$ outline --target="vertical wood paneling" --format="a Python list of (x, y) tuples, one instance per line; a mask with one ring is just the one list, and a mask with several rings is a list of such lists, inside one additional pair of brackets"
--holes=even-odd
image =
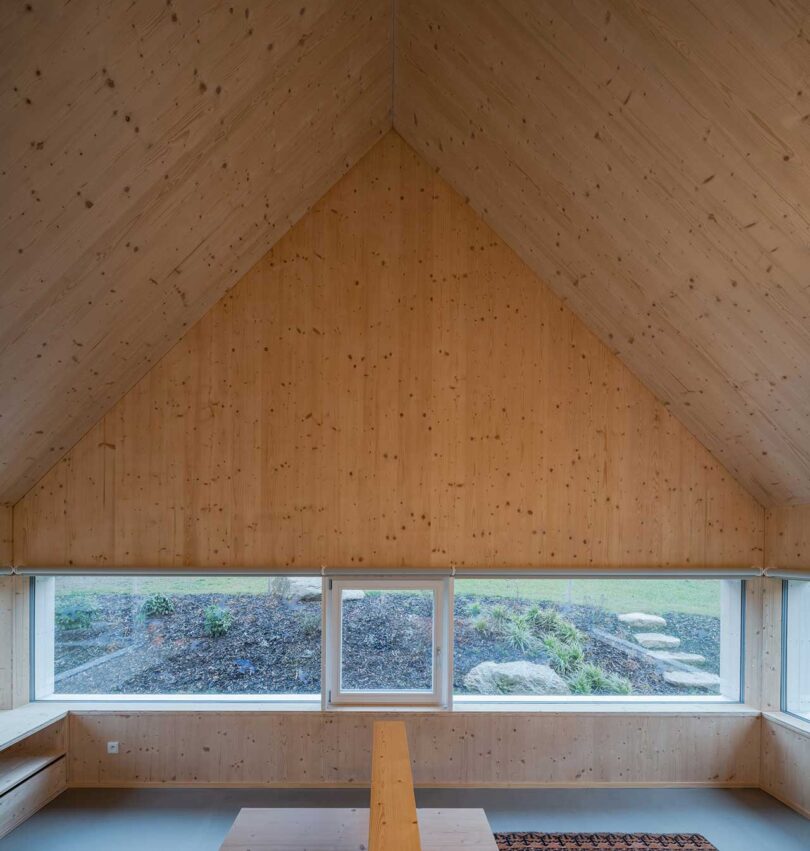
[(763, 510), (443, 181), (393, 133), (377, 146), (79, 442), (77, 446), (15, 507), (15, 550), (19, 564), (206, 565), (502, 566), (549, 565), (745, 565), (761, 563)]
[(765, 566), (787, 568), (810, 568), (810, 505), (772, 508), (765, 512)]
[[(758, 785), (760, 718), (756, 717), (696, 713), (668, 714), (510, 713), (386, 713), (385, 719), (405, 721), (416, 785), (429, 786)], [(372, 725), (382, 716), (367, 712), (325, 713), (106, 712), (92, 713), (78, 711), (70, 714), (70, 786), (252, 785), (289, 786), (369, 785), (371, 773)], [(106, 740), (120, 741), (119, 755), (106, 754)]]
[(0, 576), (0, 710), (14, 708), (28, 703), (30, 694), (29, 683), (30, 668), (29, 653), (29, 578), (20, 576)]
[(802, 730), (779, 723), (766, 715), (762, 720), (762, 733), (761, 786), (768, 793), (810, 818), (810, 725), (804, 723)]
[(7, 566), (12, 564), (13, 549), (12, 544), (12, 506), (0, 505), (0, 567)]

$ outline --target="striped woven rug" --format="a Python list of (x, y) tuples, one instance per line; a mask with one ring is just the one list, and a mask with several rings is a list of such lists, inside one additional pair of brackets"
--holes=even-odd
[(662, 835), (646, 834), (554, 834), (532, 833), (500, 833), (494, 835), (500, 851), (581, 851), (585, 849), (589, 851), (717, 851), (716, 847), (701, 835), (677, 834)]

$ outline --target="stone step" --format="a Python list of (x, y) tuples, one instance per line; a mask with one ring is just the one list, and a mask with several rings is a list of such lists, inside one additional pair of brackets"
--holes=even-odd
[(666, 626), (666, 620), (662, 617), (641, 612), (633, 612), (618, 615), (618, 620), (622, 623), (628, 626), (638, 628), (661, 628)]
[(679, 687), (690, 688), (694, 687), (705, 688), (720, 688), (721, 680), (718, 675), (706, 672), (669, 671), (664, 673), (664, 679), (669, 683)]
[(633, 636), (639, 645), (648, 649), (676, 649), (681, 643), (679, 638), (661, 633), (638, 633)]
[(706, 660), (704, 656), (694, 653), (679, 651), (654, 650), (649, 653), (656, 659), (667, 662), (681, 662), (687, 664), (703, 664)]

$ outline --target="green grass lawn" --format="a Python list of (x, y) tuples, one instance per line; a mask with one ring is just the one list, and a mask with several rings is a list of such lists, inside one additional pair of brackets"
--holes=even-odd
[[(720, 582), (716, 580), (682, 579), (654, 580), (633, 578), (627, 579), (459, 579), (455, 581), (455, 596), (474, 595), (599, 606), (611, 612), (643, 611), (654, 614), (669, 612), (720, 616)], [(272, 578), (243, 576), (239, 577), (210, 576), (205, 577), (61, 577), (57, 579), (56, 591), (58, 599), (96, 594), (129, 593), (138, 595), (163, 594), (266, 594)]]
[(670, 612), (720, 616), (720, 582), (715, 580), (677, 579), (672, 580), (626, 579), (562, 579), (495, 579), (455, 580), (455, 596), (478, 595), (598, 606), (615, 613), (642, 611), (652, 614)]

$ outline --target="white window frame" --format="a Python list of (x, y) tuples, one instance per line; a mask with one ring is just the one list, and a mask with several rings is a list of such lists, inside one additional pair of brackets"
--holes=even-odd
[[(323, 709), (330, 709), (345, 706), (417, 706), (450, 709), (452, 704), (453, 623), (452, 618), (452, 581), (449, 577), (416, 579), (400, 577), (373, 578), (358, 577), (324, 578), (323, 598), (322, 697)], [(343, 590), (382, 591), (418, 590), (431, 592), (433, 596), (433, 671), (431, 691), (386, 690), (344, 691), (341, 687), (342, 647), (342, 594)]]
[(810, 656), (810, 617), (803, 617), (804, 609), (810, 600), (810, 580), (800, 577), (783, 580), (783, 629), (782, 652), (782, 711), (804, 720), (810, 720), (810, 666), (807, 661)]

